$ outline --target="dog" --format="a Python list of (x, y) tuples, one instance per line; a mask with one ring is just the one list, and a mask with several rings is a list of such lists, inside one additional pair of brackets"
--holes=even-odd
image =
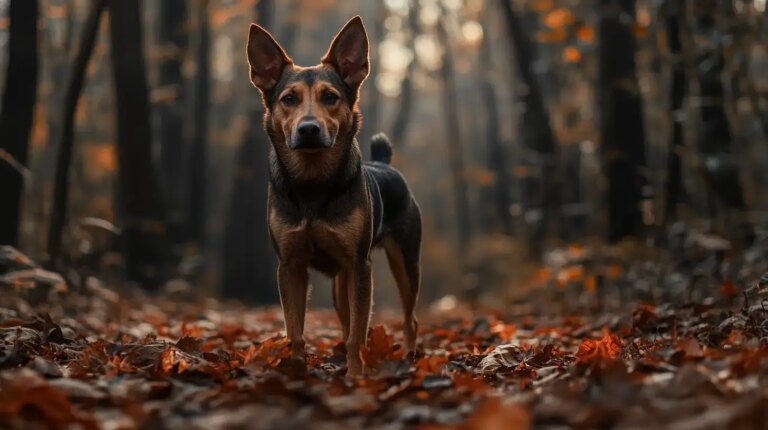
[(270, 141), (268, 199), (268, 228), (279, 261), (278, 282), (287, 335), (290, 342), (292, 359), (305, 362), (305, 343), (303, 332), (308, 291), (308, 270), (312, 269), (333, 278), (334, 306), (340, 321), (347, 352), (347, 375), (358, 376), (365, 371), (360, 351), (366, 346), (372, 303), (371, 251), (375, 246), (384, 248), (399, 291), (404, 312), (404, 333), (406, 350), (415, 351), (418, 327), (415, 309), (421, 281), (420, 266), (421, 216), (419, 207), (402, 174), (391, 166), (392, 146), (385, 134), (379, 134), (370, 139), (371, 161), (363, 161), (357, 135), (362, 123), (358, 103), (361, 86), (369, 74), (369, 43), (362, 19), (358, 15), (350, 20), (334, 38), (318, 66), (298, 67), (267, 30), (255, 24), (250, 25), (247, 48), (251, 82), (260, 92), (265, 109), (264, 126)]

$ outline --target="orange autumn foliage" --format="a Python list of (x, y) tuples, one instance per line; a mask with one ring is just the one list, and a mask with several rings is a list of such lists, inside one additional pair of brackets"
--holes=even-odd
[(580, 362), (588, 363), (600, 360), (615, 360), (621, 355), (623, 348), (621, 341), (617, 336), (613, 335), (605, 328), (601, 339), (589, 339), (585, 340), (580, 344), (576, 355)]

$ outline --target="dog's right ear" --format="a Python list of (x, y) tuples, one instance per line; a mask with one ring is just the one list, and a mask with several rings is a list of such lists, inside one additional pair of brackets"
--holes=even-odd
[(278, 82), (285, 67), (292, 64), (292, 60), (284, 51), (267, 30), (256, 24), (250, 25), (247, 47), (247, 55), (250, 68), (250, 76), (252, 84), (263, 92), (271, 90)]

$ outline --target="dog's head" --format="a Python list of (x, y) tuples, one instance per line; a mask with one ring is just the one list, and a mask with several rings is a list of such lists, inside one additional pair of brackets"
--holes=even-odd
[(312, 67), (298, 67), (265, 28), (254, 24), (250, 26), (247, 50), (251, 81), (260, 90), (267, 113), (266, 117), (267, 128), (274, 145), (281, 145), (300, 153), (311, 153), (320, 152), (341, 144), (351, 142), (358, 130), (360, 121), (357, 106), (359, 88), (369, 73), (368, 40), (361, 18), (357, 16), (349, 21), (335, 37), (320, 64)]

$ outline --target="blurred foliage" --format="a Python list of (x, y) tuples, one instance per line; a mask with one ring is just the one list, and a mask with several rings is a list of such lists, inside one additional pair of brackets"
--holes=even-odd
[[(537, 272), (520, 268), (529, 256), (520, 235), (538, 215), (521, 203), (520, 182), (541, 174), (541, 160), (533, 163), (517, 138), (524, 87), (507, 59), (513, 53), (496, 0), (419, 0), (416, 19), (408, 19), (414, 0), (384, 0), (383, 14), (378, 3), (347, 0), (289, 0), (275, 2), (273, 32), (278, 40), (295, 37), (289, 53), (300, 64), (317, 64), (335, 30), (353, 14), (361, 14), (370, 30), (376, 20), (383, 20), (384, 32), (371, 51), (379, 70), (364, 86), (361, 105), (366, 110), (373, 92), (378, 92), (377, 123), (390, 134), (402, 101), (406, 76), (415, 93), (403, 142), (396, 142), (394, 164), (406, 174), (425, 215), (424, 277), (426, 297), (436, 297), (446, 292), (473, 291), (480, 285), (505, 286), (521, 272)], [(559, 150), (555, 164), (579, 168), (561, 171), (563, 181), (580, 192), (571, 195), (564, 191), (559, 225), (549, 229), (543, 248), (562, 247), (572, 242), (587, 243), (605, 234), (605, 182), (601, 169), (595, 88), (597, 76), (597, 27), (602, 13), (599, 0), (532, 0), (513, 3), (539, 53), (533, 69), (543, 86), (545, 103)], [(210, 0), (208, 7), (211, 30), (211, 96), (206, 189), (207, 238), (205, 248), (187, 247), (176, 250), (179, 255), (205, 256), (208, 285), (214, 285), (237, 150), (248, 127), (247, 108), (261, 101), (248, 80), (244, 49), (246, 27), (254, 18), (258, 0)], [(768, 109), (768, 66), (765, 0), (734, 0), (716, 27), (725, 58), (725, 104), (733, 130), (749, 213), (743, 215), (754, 221), (764, 220), (767, 153), (761, 124)], [(42, 256), (50, 209), (52, 168), (64, 76), (87, 11), (88, 0), (42, 0), (44, 14), (40, 18), (42, 74), (31, 146), (31, 173), (24, 209), (23, 246), (31, 255)], [(77, 115), (77, 147), (72, 180), (70, 244), (80, 218), (98, 218), (120, 225), (112, 204), (116, 169), (114, 108), (106, 26), (102, 28)], [(661, 0), (637, 0), (634, 16), (627, 15), (637, 44), (637, 74), (647, 130), (648, 164), (643, 174), (651, 186), (660, 190), (666, 174), (665, 165), (671, 119), (668, 110), (669, 74), (673, 59), (667, 49), (664, 21), (670, 2)], [(465, 171), (461, 173), (468, 187), (474, 236), (469, 261), (459, 261), (456, 245), (451, 174), (443, 143), (439, 69), (446, 51), (453, 53)], [(160, 60), (180, 57), (184, 79), (193, 79), (198, 69), (192, 49), (178, 51), (159, 43), (159, 2), (143, 2), (145, 51), (155, 129), (158, 107), (179, 103), (176, 89), (158, 85)], [(509, 211), (517, 233), (512, 236), (500, 235), (499, 221), (490, 216), (488, 193), (499, 179), (489, 163), (484, 113), (487, 103), (497, 104), (501, 121), (498, 132), (506, 153), (512, 193)], [(708, 211), (708, 186), (698, 170), (704, 161), (690, 143), (684, 157), (685, 198), (682, 219), (717, 222)], [(675, 117), (685, 123), (685, 140), (693, 144), (702, 125), (696, 110), (705, 101), (694, 91)], [(8, 0), (0, 0), (0, 78), (5, 69)], [(477, 83), (483, 73), (489, 73), (495, 88), (495, 101), (482, 98)], [(712, 43), (708, 35), (693, 33), (685, 48), (688, 56)], [(484, 70), (478, 60), (481, 42), (490, 43), (492, 70)], [(451, 38), (448, 46), (442, 46), (435, 31), (442, 22)], [(650, 216), (645, 227), (654, 230), (659, 218)], [(189, 0), (186, 7), (191, 10), (202, 3)], [(571, 228), (576, 217), (583, 221), (578, 229)], [(387, 274), (381, 283), (391, 284)], [(363, 147), (370, 136), (362, 135)]]

